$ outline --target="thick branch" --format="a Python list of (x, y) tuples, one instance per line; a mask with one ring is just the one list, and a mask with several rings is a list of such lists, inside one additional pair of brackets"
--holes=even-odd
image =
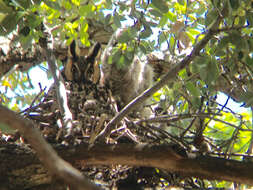
[(177, 171), (181, 173), (185, 176), (198, 177), (198, 178), (209, 179), (224, 180), (231, 181), (253, 185), (253, 173), (251, 172), (253, 169), (253, 163), (249, 163), (208, 156), (199, 156), (191, 158), (186, 156), (182, 156), (176, 152), (176, 148), (166, 145), (149, 146), (120, 144), (115, 146), (107, 145), (95, 145), (94, 147), (87, 151), (89, 145), (80, 145), (67, 151), (72, 152), (71, 157), (75, 159), (84, 160), (86, 164), (90, 164), (94, 165), (99, 164), (104, 165), (117, 164), (121, 164), (135, 166), (144, 166), (161, 168), (170, 171)]
[(48, 145), (41, 135), (38, 130), (36, 130), (31, 122), (21, 117), (14, 112), (0, 105), (0, 122), (5, 124), (12, 128), (20, 130), (20, 132), (27, 140), (32, 146), (37, 153), (38, 156), (41, 161), (53, 176), (56, 176), (71, 186), (78, 190), (88, 190), (86, 189), (94, 190), (99, 188), (87, 181), (79, 171), (74, 168), (68, 163), (60, 158), (49, 144)]
[[(88, 149), (89, 144), (82, 144), (77, 146), (67, 147), (59, 146), (55, 147), (60, 156), (71, 163), (75, 164), (82, 167), (89, 165), (105, 165), (118, 164), (134, 166), (144, 166), (161, 168), (171, 172), (176, 171), (180, 173), (184, 176), (192, 176), (205, 179), (220, 180), (225, 180), (252, 185), (253, 185), (253, 176), (252, 172), (253, 167), (253, 163), (243, 162), (208, 156), (200, 156), (191, 158), (184, 155), (178, 154), (175, 147), (167, 145), (159, 145), (153, 146), (129, 144), (107, 145), (101, 144), (95, 145), (90, 149)], [(6, 160), (1, 160), (0, 165), (0, 178), (7, 173), (10, 173), (10, 171), (22, 168), (27, 168), (27, 166), (31, 166), (38, 163), (37, 159), (35, 159), (34, 154), (21, 147), (16, 147), (18, 154), (14, 151), (10, 154), (8, 151), (1, 151), (1, 159), (4, 158)], [(3, 150), (7, 148), (10, 149), (9, 145), (1, 145), (0, 148)], [(9, 157), (15, 157), (15, 165), (14, 161), (10, 161)], [(36, 170), (32, 171), (36, 173)], [(19, 159), (20, 163), (18, 164)]]

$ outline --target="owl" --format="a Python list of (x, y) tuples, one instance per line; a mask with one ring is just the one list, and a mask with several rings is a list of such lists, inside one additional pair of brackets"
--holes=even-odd
[(101, 56), (102, 74), (102, 83), (109, 86), (112, 92), (112, 94), (116, 99), (123, 103), (123, 107), (124, 106), (129, 103), (132, 99), (136, 97), (146, 89), (150, 87), (153, 81), (153, 68), (145, 61), (141, 61), (138, 56), (133, 56), (133, 58), (130, 62), (125, 64), (121, 66), (116, 62), (119, 60), (111, 59), (110, 57), (113, 53), (115, 51), (115, 47), (118, 42), (118, 40), (124, 32), (125, 29), (118, 29), (112, 36), (103, 52)]

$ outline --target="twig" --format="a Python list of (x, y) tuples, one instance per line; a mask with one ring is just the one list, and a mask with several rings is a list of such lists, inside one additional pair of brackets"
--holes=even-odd
[[(176, 144), (180, 144), (180, 145), (188, 150), (190, 149), (188, 145), (183, 141), (175, 136), (172, 135), (166, 131), (159, 127), (147, 125), (145, 128), (147, 128), (147, 129), (156, 131), (165, 136), (169, 138), (170, 140)], [(157, 137), (161, 139), (161, 137), (160, 138), (159, 136)], [(164, 139), (164, 138), (162, 139), (163, 141)]]
[(151, 123), (162, 122), (174, 122), (184, 119), (195, 117), (199, 117), (204, 118), (208, 117), (209, 119), (210, 115), (210, 114), (212, 115), (221, 116), (221, 114), (212, 113), (195, 113), (197, 114), (193, 113), (195, 114), (184, 114), (170, 115), (166, 115), (154, 117), (146, 119), (142, 119), (135, 122), (137, 124), (139, 124), (143, 122)]
[(217, 121), (223, 123), (232, 127), (241, 131), (249, 131), (253, 132), (253, 129), (246, 129), (239, 127), (240, 125), (241, 127), (241, 123), (239, 126), (234, 125), (234, 124), (227, 122), (217, 118), (211, 118), (215, 121)]
[(185, 129), (183, 131), (180, 135), (180, 138), (183, 138), (188, 131), (190, 130), (197, 118), (198, 117), (194, 117), (188, 127)]
[(40, 88), (40, 92), (38, 93), (32, 101), (29, 107), (24, 110), (18, 113), (21, 114), (28, 111), (27, 115), (28, 114), (29, 114), (32, 109), (35, 102), (39, 97), (46, 89), (46, 88), (45, 86), (43, 90), (41, 87), (41, 84), (39, 83)]

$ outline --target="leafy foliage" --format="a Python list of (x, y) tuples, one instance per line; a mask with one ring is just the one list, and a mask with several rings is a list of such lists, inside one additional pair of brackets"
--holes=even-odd
[[(130, 63), (136, 53), (141, 56), (154, 52), (159, 52), (163, 54), (163, 59), (167, 67), (171, 68), (191, 52), (196, 43), (200, 42), (219, 16), (222, 15), (223, 20), (213, 37), (189, 67), (182, 69), (173, 82), (169, 81), (167, 86), (153, 95), (153, 103), (158, 105), (161, 110), (158, 114), (176, 115), (181, 114), (192, 114), (192, 117), (185, 119), (178, 119), (173, 125), (164, 129), (175, 137), (181, 137), (187, 146), (193, 146), (193, 140), (201, 127), (206, 142), (210, 144), (213, 155), (242, 160), (246, 153), (252, 154), (250, 147), (252, 140), (252, 116), (247, 113), (236, 113), (226, 108), (226, 104), (220, 105), (216, 102), (217, 92), (222, 92), (239, 102), (244, 102), (245, 106), (253, 107), (253, 57), (252, 25), (253, 21), (253, 5), (251, 0), (240, 1), (236, 0), (189, 1), (183, 0), (174, 1), (158, 0), (147, 1), (141, 0), (126, 1), (96, 0), (91, 1), (73, 0), (56, 0), (32, 1), (26, 0), (16, 1), (0, 0), (0, 35), (5, 37), (13, 35), (12, 44), (20, 43), (23, 50), (31, 50), (34, 45), (39, 43), (40, 39), (45, 37), (43, 30), (43, 23), (49, 28), (55, 41), (60, 41), (68, 45), (74, 40), (80, 40), (83, 45), (87, 47), (94, 43), (94, 39), (90, 35), (89, 31), (92, 23), (102, 23), (105, 27), (110, 26), (114, 30), (120, 27), (128, 27), (127, 31), (122, 36), (109, 62), (118, 61), (118, 66), (123, 67)], [(1, 79), (1, 101), (17, 112), (32, 103), (36, 94), (29, 91), (31, 87), (28, 77), (23, 72), (15, 72)], [(214, 187), (228, 187), (229, 183), (218, 183), (205, 181), (204, 183)], [(201, 112), (211, 114), (205, 119), (198, 117)]]

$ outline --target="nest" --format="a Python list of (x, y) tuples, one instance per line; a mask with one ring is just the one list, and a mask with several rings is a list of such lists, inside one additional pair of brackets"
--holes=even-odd
[[(67, 90), (68, 100), (68, 105), (73, 115), (74, 131), (74, 139), (68, 141), (62, 133), (62, 120), (60, 112), (57, 105), (55, 87), (53, 86), (45, 96), (43, 100), (39, 105), (32, 108), (26, 113), (26, 117), (34, 121), (48, 142), (53, 143), (79, 143), (89, 143), (91, 136), (96, 132), (96, 128), (100, 126), (103, 119), (103, 128), (117, 112), (117, 104), (111, 95), (110, 89), (103, 87), (98, 84), (88, 83), (78, 83), (69, 81), (64, 83)], [(140, 189), (144, 187), (154, 187), (161, 183), (161, 179), (163, 179), (163, 183), (168, 183), (172, 185), (182, 186), (182, 179), (179, 174), (171, 173), (164, 171), (159, 171), (153, 168), (141, 167), (132, 167), (119, 165), (115, 165), (110, 167), (102, 166), (84, 167), (80, 165), (77, 167), (98, 184), (103, 184), (104, 189), (112, 189), (112, 187), (119, 189), (123, 188)], [(160, 143), (160, 138), (157, 131), (152, 130), (152, 126), (148, 124), (139, 122), (136, 125), (136, 121), (139, 121), (143, 118), (139, 118), (138, 114), (134, 113), (125, 118), (121, 123), (119, 123), (111, 133), (110, 137), (106, 143)], [(187, 185), (192, 187), (194, 183), (188, 180)]]
[[(64, 133), (63, 117), (60, 112), (57, 99), (55, 86), (52, 86), (44, 97), (39, 105), (29, 108), (23, 115), (33, 121), (40, 130), (45, 138), (49, 143), (58, 144), (72, 145), (84, 143), (95, 143), (96, 136), (101, 132), (106, 125), (117, 113), (122, 106), (122, 102), (114, 98), (109, 87), (100, 85), (98, 81), (90, 80), (93, 76), (94, 68), (88, 67), (85, 72), (88, 76), (81, 77), (88, 80), (77, 81), (65, 81), (65, 87), (67, 91), (67, 98), (68, 106), (72, 114), (73, 132), (71, 138)], [(194, 183), (190, 180), (182, 182), (182, 178), (177, 174), (145, 167), (133, 167), (117, 165), (110, 167), (101, 166), (85, 167), (78, 165), (77, 167), (92, 179), (106, 188), (111, 189), (116, 186), (119, 189), (127, 187), (133, 189), (141, 189), (144, 187), (149, 187), (162, 186), (169, 183), (170, 185), (194, 187)], [(128, 115), (112, 129), (110, 135), (105, 139), (105, 143), (115, 144), (122, 143), (152, 143), (154, 144), (167, 143), (166, 139), (173, 140), (170, 135), (162, 130), (156, 125), (152, 123), (146, 123), (137, 111)], [(153, 115), (157, 115), (156, 111), (160, 109), (159, 107), (153, 111)], [(128, 187), (130, 183), (132, 186)]]

